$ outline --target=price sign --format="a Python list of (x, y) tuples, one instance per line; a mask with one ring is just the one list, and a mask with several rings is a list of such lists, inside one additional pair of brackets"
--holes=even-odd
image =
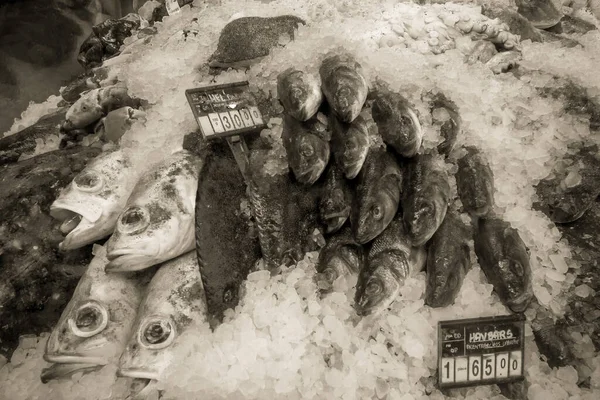
[(440, 389), (467, 386), (502, 383), (522, 380), (524, 376), (523, 364), (524, 356), (524, 315), (515, 315), (496, 317), (489, 317), (438, 322), (438, 383)]
[(266, 125), (253, 97), (249, 91), (248, 81), (185, 90), (186, 96), (205, 139), (234, 136), (263, 129)]
[(165, 5), (167, 12), (169, 15), (173, 15), (179, 13), (184, 5), (189, 4), (193, 2), (193, 0), (165, 0)]

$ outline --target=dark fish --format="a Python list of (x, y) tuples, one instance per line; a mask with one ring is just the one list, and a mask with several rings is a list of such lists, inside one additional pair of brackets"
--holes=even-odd
[(568, 170), (554, 178), (547, 178), (543, 180), (537, 185), (536, 190), (540, 199), (541, 209), (545, 211), (553, 222), (560, 223), (568, 223), (578, 220), (589, 209), (600, 194), (600, 162), (596, 157), (599, 148), (595, 145), (590, 147), (585, 147), (580, 150), (574, 155), (566, 157), (576, 166), (581, 166), (577, 173), (581, 177), (580, 181), (572, 185), (568, 185), (564, 182), (568, 174)]
[(102, 44), (104, 53), (103, 60), (110, 58), (118, 54), (120, 48), (123, 44), (125, 39), (131, 35), (133, 30), (139, 28), (141, 20), (140, 17), (135, 14), (129, 14), (121, 19), (107, 19), (92, 28), (94, 34), (98, 37)]
[(390, 146), (400, 155), (404, 157), (413, 157), (419, 150), (422, 144), (423, 134), (420, 122), (417, 114), (410, 104), (402, 95), (393, 92), (382, 86), (378, 89), (374, 95), (375, 99), (372, 106), (372, 116), (377, 125), (380, 134), (384, 142)]
[(99, 66), (102, 64), (104, 53), (104, 49), (102, 41), (96, 36), (94, 32), (91, 32), (87, 39), (81, 44), (77, 58), (77, 60), (84, 69), (88, 70)]
[[(315, 250), (314, 240), (318, 240), (319, 235), (313, 235), (318, 227), (318, 199), (320, 195), (320, 185), (314, 185), (308, 188), (292, 181), (287, 169), (286, 163), (281, 160), (274, 160), (272, 151), (261, 149), (251, 151), (249, 173), (249, 186), (250, 200), (257, 224), (261, 248), (266, 265), (270, 268), (275, 268), (284, 263), (295, 262), (302, 258), (305, 252)], [(277, 168), (272, 166), (278, 164)], [(268, 169), (264, 167), (270, 165)]]
[(450, 188), (447, 175), (441, 163), (432, 155), (419, 155), (409, 163), (406, 175), (402, 205), (405, 223), (410, 237), (414, 246), (424, 245), (433, 235), (441, 224), (446, 214), (450, 193)]
[(38, 140), (46, 141), (54, 136), (58, 137), (60, 133), (60, 123), (64, 120), (66, 112), (65, 107), (43, 117), (36, 123), (14, 134), (4, 137), (0, 137), (0, 165), (2, 165), (18, 161), (23, 156), (34, 156)]
[(565, 335), (565, 327), (560, 323), (555, 323), (553, 314), (548, 310), (539, 304), (535, 298), (531, 302), (531, 308), (536, 310), (536, 315), (530, 322), (536, 343), (541, 354), (545, 356), (549, 366), (553, 369), (571, 364), (575, 360), (569, 344), (573, 340)]
[(446, 156), (447, 157), (454, 148), (457, 138), (461, 128), (461, 118), (456, 104), (441, 92), (434, 94), (431, 103), (432, 116), (434, 123), (441, 124), (440, 129), (440, 134), (444, 139), (437, 147), (438, 152)]
[(200, 172), (196, 197), (195, 220), (196, 249), (206, 296), (209, 315), (213, 326), (222, 320), (224, 311), (237, 305), (240, 298), (240, 285), (246, 278), (248, 273), (260, 256), (259, 242), (249, 216), (245, 216), (240, 210), (241, 201), (246, 197), (246, 185), (234, 158), (227, 145), (219, 143), (208, 148), (204, 164)]
[(372, 118), (364, 111), (351, 123), (345, 123), (339, 120), (335, 115), (331, 114), (329, 120), (331, 125), (332, 135), (331, 147), (336, 162), (341, 168), (346, 178), (353, 179), (357, 176), (365, 161), (371, 143), (370, 136), (375, 134), (376, 127)]
[(385, 230), (394, 217), (398, 209), (400, 198), (403, 177), (399, 166), (393, 156), (382, 148), (371, 148), (368, 154), (363, 167), (357, 177), (356, 192), (354, 204), (350, 217), (353, 231), (356, 240), (359, 244), (364, 244), (372, 240)]
[(363, 247), (355, 241), (351, 229), (347, 227), (327, 239), (327, 243), (320, 253), (317, 268), (317, 273), (315, 277), (318, 286), (321, 292), (326, 293), (331, 291), (333, 284), (340, 276), (347, 275), (358, 274), (365, 262), (365, 253)]
[(327, 170), (324, 184), (323, 193), (319, 203), (319, 210), (321, 221), (326, 227), (326, 233), (331, 233), (335, 232), (341, 228), (348, 218), (350, 214), (352, 203), (352, 196), (351, 187), (338, 166), (332, 163)]
[(497, 218), (480, 218), (477, 223), (477, 230), (474, 235), (475, 252), (479, 263), (484, 273), (503, 303), (514, 312), (521, 312), (526, 309), (533, 297), (530, 262), (528, 250), (522, 240), (517, 230), (511, 227), (509, 223)]
[(483, 217), (491, 212), (494, 204), (494, 181), (493, 174), (489, 165), (477, 148), (469, 146), (465, 148), (468, 153), (458, 160), (458, 170), (455, 174), (458, 194), (466, 212), (478, 217)]
[(330, 149), (329, 142), (331, 134), (327, 126), (315, 117), (305, 122), (300, 122), (293, 117), (286, 114), (283, 120), (283, 127), (282, 138), (287, 154), (289, 164), (298, 182), (309, 185), (311, 185), (316, 182), (323, 172), (329, 161), (330, 155)]
[(300, 121), (306, 121), (316, 114), (322, 101), (323, 97), (321, 90), (320, 83), (316, 77), (311, 74), (292, 68), (288, 68), (277, 76), (277, 90), (278, 96), (284, 108), (289, 115)]
[(423, 247), (412, 247), (401, 218), (395, 218), (387, 227), (374, 241), (368, 254), (366, 267), (359, 274), (355, 298), (355, 305), (358, 315), (365, 316), (378, 313), (389, 307), (398, 296), (403, 283), (406, 278), (420, 271), (426, 263), (426, 253)]
[(254, 63), (258, 62), (269, 54), (272, 49), (279, 45), (282, 35), (287, 35), (290, 39), (294, 39), (294, 32), (300, 24), (304, 25), (305, 21), (298, 17), (289, 15), (268, 18), (258, 17), (242, 17), (229, 22), (221, 31), (216, 51), (209, 59), (209, 66), (213, 68), (247, 67)]
[(427, 264), (427, 282), (425, 298), (425, 303), (432, 307), (445, 307), (453, 303), (463, 283), (464, 278), (470, 268), (470, 251), (467, 243), (471, 239), (470, 230), (460, 219), (458, 215), (451, 211), (448, 211), (442, 224), (431, 239), (428, 245)]
[(0, 321), (0, 353), (10, 359), (12, 352), (18, 345), (20, 334), (38, 334), (51, 330), (58, 320), (64, 307), (70, 299), (78, 280), (91, 260), (91, 246), (72, 251), (59, 252), (55, 249), (63, 239), (58, 222), (48, 214), (50, 206), (62, 188), (69, 184), (76, 174), (83, 170), (88, 162), (101, 152), (99, 148), (85, 147), (74, 147), (68, 149), (50, 152), (16, 163), (0, 166), (0, 256)]
[(321, 79), (322, 91), (333, 111), (342, 122), (350, 123), (358, 116), (366, 100), (368, 92), (368, 84), (363, 73), (362, 67), (353, 56), (347, 53), (331, 54), (326, 56), (321, 65), (319, 71)]
[(99, 83), (92, 73), (84, 73), (76, 78), (68, 84), (65, 88), (60, 91), (61, 97), (66, 101), (70, 103), (77, 101), (82, 93), (100, 87)]

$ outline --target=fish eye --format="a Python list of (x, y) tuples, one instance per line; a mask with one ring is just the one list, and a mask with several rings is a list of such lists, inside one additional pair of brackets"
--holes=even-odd
[(99, 190), (103, 185), (103, 180), (102, 175), (95, 171), (87, 171), (77, 175), (73, 181), (74, 186), (81, 191), (86, 192), (93, 192)]
[(365, 295), (368, 296), (373, 296), (377, 295), (382, 292), (382, 290), (381, 286), (378, 282), (374, 281), (369, 281), (365, 289)]
[(302, 89), (298, 87), (295, 87), (291, 89), (291, 94), (292, 98), (298, 98), (302, 96), (303, 95), (303, 91)]
[(522, 277), (524, 274), (524, 270), (522, 265), (518, 262), (514, 262), (513, 265), (513, 269), (516, 274), (520, 277)]
[(105, 329), (108, 323), (108, 312), (102, 304), (94, 301), (89, 301), (82, 305), (76, 310), (74, 318), (68, 318), (68, 324), (71, 330), (76, 336), (84, 338), (93, 336)]
[(313, 155), (314, 154), (314, 150), (313, 146), (307, 143), (303, 143), (300, 148), (300, 152), (302, 156), (307, 157), (309, 157)]
[(131, 207), (123, 212), (119, 218), (118, 223), (117, 229), (121, 232), (130, 234), (142, 232), (149, 224), (149, 217), (145, 209), (138, 207)]
[(371, 210), (371, 214), (375, 220), (379, 220), (383, 217), (383, 213), (381, 209), (378, 205), (375, 205)]
[(336, 270), (332, 268), (327, 268), (324, 272), (327, 282), (333, 283), (338, 277), (338, 274)]
[(142, 347), (150, 349), (161, 349), (169, 346), (173, 342), (176, 335), (175, 327), (172, 321), (168, 318), (157, 316), (148, 319), (142, 326), (138, 334), (138, 341)]

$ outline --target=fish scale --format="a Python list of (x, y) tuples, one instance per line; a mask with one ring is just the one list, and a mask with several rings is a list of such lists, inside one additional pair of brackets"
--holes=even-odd
[(457, 188), (457, 192), (466, 211), (476, 216), (481, 217), (486, 215), (492, 210), (494, 202), (494, 187), (493, 174), (491, 169), (477, 148), (470, 146), (466, 148), (467, 154), (458, 160), (458, 170), (456, 174)]

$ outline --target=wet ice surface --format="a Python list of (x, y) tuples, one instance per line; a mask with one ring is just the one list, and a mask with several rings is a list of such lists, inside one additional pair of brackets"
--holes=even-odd
[[(326, 53), (341, 46), (355, 54), (370, 79), (380, 78), (415, 104), (423, 126), (425, 148), (435, 148), (440, 136), (432, 122), (428, 106), (420, 97), (432, 89), (440, 90), (457, 104), (463, 121), (456, 147), (465, 144), (477, 146), (487, 158), (494, 174), (496, 212), (518, 230), (531, 252), (534, 295), (559, 317), (564, 311), (567, 290), (574, 282), (578, 267), (567, 244), (554, 225), (543, 213), (531, 210), (536, 197), (533, 185), (549, 174), (556, 159), (567, 153), (567, 144), (589, 138), (588, 121), (565, 114), (559, 101), (540, 97), (526, 76), (518, 80), (511, 74), (496, 75), (483, 64), (467, 65), (459, 48), (435, 56), (416, 41), (411, 42), (394, 32), (400, 19), (423, 25), (418, 32), (427, 32), (428, 10), (437, 15), (443, 7), (354, 1), (333, 2), (302, 2), (281, 0), (268, 3), (224, 1), (217, 7), (196, 1), (193, 10), (185, 6), (182, 13), (165, 19), (149, 45), (132, 44), (124, 55), (112, 61), (111, 75), (126, 83), (132, 96), (148, 100), (147, 122), (136, 122), (123, 138), (122, 147), (131, 154), (137, 168), (144, 169), (181, 147), (184, 135), (198, 129), (184, 94), (185, 89), (211, 84), (245, 80), (276, 96), (276, 75), (291, 65), (315, 73)], [(159, 385), (167, 399), (204, 398), (268, 398), (417, 399), (426, 396), (422, 377), (435, 375), (437, 355), (436, 325), (439, 320), (508, 314), (476, 264), (469, 273), (454, 305), (439, 310), (424, 306), (425, 273), (407, 281), (398, 300), (384, 316), (359, 321), (352, 307), (355, 282), (336, 281), (336, 292), (319, 300), (312, 278), (317, 254), (310, 254), (296, 266), (271, 279), (265, 271), (252, 274), (246, 284), (246, 294), (237, 308), (229, 312), (224, 323), (212, 334), (207, 328), (181, 340), (180, 362), (175, 363)], [(273, 50), (267, 58), (247, 71), (231, 71), (209, 78), (206, 62), (215, 49), (221, 27), (242, 8), (244, 16), (271, 16), (289, 13), (305, 18), (309, 25), (300, 27), (294, 41)], [(121, 398), (129, 382), (114, 377), (116, 366), (106, 366), (102, 371), (43, 386), (39, 380), (45, 337), (34, 345), (28, 338), (0, 371), (0, 383), (9, 399), (98, 399)], [(580, 354), (586, 354), (592, 390), (577, 388), (577, 372), (570, 367), (552, 370), (539, 358), (530, 328), (527, 332), (525, 367), (530, 399), (597, 398), (600, 390), (600, 357), (594, 354), (590, 337), (575, 338)], [(598, 32), (590, 32), (579, 39), (587, 48), (561, 48), (555, 43), (542, 44), (522, 43), (524, 65), (569, 77), (593, 91), (600, 89), (594, 73), (600, 54)], [(459, 390), (458, 397), (503, 399), (495, 385)], [(458, 14), (478, 15), (472, 7), (453, 5)], [(40, 105), (27, 110), (25, 120), (34, 121)], [(591, 294), (583, 286), (575, 292), (581, 297)], [(277, 136), (280, 121), (276, 121), (270, 132)], [(394, 33), (396, 39), (380, 41), (382, 36)], [(444, 397), (436, 390), (431, 397)], [(451, 192), (456, 195), (455, 181)]]

